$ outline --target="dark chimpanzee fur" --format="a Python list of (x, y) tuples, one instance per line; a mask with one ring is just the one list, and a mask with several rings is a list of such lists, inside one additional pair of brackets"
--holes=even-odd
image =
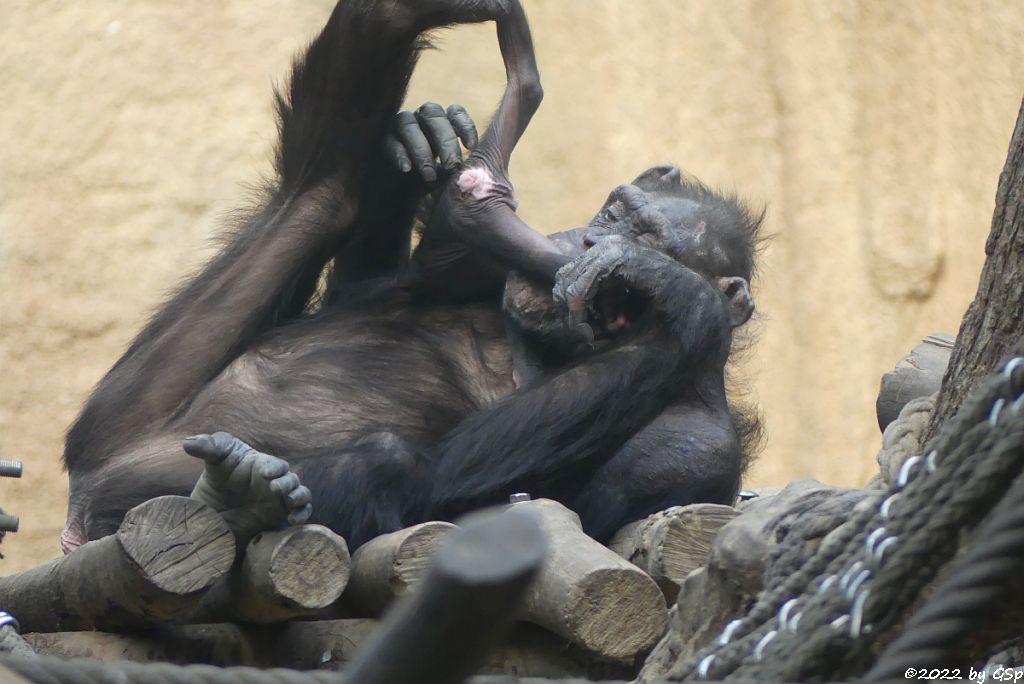
[[(66, 549), (114, 531), (128, 508), (155, 495), (190, 493), (204, 465), (183, 452), (186, 435), (227, 431), (256, 449), (285, 459), (313, 493), (312, 521), (329, 525), (356, 547), (375, 535), (429, 519), (452, 517), (520, 491), (561, 500), (579, 513), (588, 532), (603, 540), (623, 524), (668, 506), (699, 501), (731, 503), (744, 462), (741, 436), (726, 400), (724, 374), (733, 328), (747, 320), (753, 307), (748, 288), (759, 222), (733, 200), (681, 179), (677, 169), (660, 166), (614, 192), (590, 226), (545, 239), (515, 218), (507, 160), (541, 97), (527, 27), (517, 0), (346, 0), (336, 7), (326, 27), (295, 67), (287, 97), (280, 100), (281, 130), (276, 182), (263, 206), (236, 232), (229, 245), (160, 310), (98, 386), (67, 435), (65, 458), (71, 482), (68, 524), (62, 537)], [(411, 177), (394, 169), (380, 153), (406, 88), (425, 31), (448, 24), (496, 20), (510, 83), (495, 120), (462, 169), (450, 181), (414, 256), (410, 259), (411, 226), (420, 195)], [(331, 269), (325, 304), (314, 310), (309, 306), (324, 268)], [(501, 281), (509, 267), (519, 269), (505, 288), (506, 320), (499, 302)]]

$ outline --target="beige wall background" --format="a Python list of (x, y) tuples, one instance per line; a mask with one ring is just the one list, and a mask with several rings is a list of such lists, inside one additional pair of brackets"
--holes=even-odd
[[(775, 485), (806, 476), (844, 485), (860, 485), (872, 475), (879, 438), (873, 405), (880, 375), (923, 336), (937, 330), (954, 331), (977, 285), (997, 180), (1024, 85), (1024, 4), (1013, 0), (800, 1), (796, 0), (524, 0), (533, 23), (547, 99), (517, 152), (512, 171), (526, 220), (547, 232), (587, 221), (611, 188), (657, 162), (672, 161), (706, 181), (769, 206), (767, 229), (776, 236), (765, 253), (757, 289), (759, 341), (740, 368), (765, 416), (769, 439), (747, 485)], [(4, 542), (0, 574), (22, 569), (56, 554), (65, 512), (66, 478), (59, 465), (63, 434), (85, 397), (167, 291), (208, 257), (222, 215), (245, 199), (247, 186), (268, 173), (273, 134), (270, 87), (285, 78), (290, 57), (315, 34), (331, 8), (330, 0), (182, 2), (7, 0), (0, 8), (0, 334), (0, 457), (24, 460), (24, 479), (0, 481), (0, 505), (22, 516), (22, 531)], [(504, 84), (492, 26), (445, 32), (416, 75), (409, 103), (459, 101), (484, 123)]]

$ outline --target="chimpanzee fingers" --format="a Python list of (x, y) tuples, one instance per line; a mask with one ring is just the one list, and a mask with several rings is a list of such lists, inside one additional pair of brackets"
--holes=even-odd
[(312, 504), (307, 504), (300, 509), (289, 514), (287, 519), (289, 524), (298, 525), (305, 523), (311, 517), (312, 509)]
[(312, 494), (308, 487), (300, 485), (285, 496), (286, 507), (291, 510), (301, 509), (312, 501)]
[(558, 271), (553, 294), (555, 301), (563, 307), (566, 320), (569, 326), (584, 332), (582, 326), (586, 324), (588, 309), (602, 282), (611, 275), (624, 263), (626, 256), (627, 241), (619, 236), (609, 236), (597, 240), (594, 247)]
[(289, 472), (289, 465), (285, 460), (265, 454), (261, 454), (261, 459), (257, 466), (257, 472), (263, 479), (273, 481)]
[(395, 135), (390, 134), (386, 137), (385, 144), (385, 153), (395, 166), (403, 173), (407, 173), (412, 170), (412, 162), (404, 146)]
[(630, 232), (638, 238), (645, 236), (654, 236), (654, 243), (649, 245), (666, 253), (675, 258), (679, 258), (683, 250), (683, 244), (677, 232), (664, 214), (653, 205), (648, 204), (641, 207), (630, 216)]
[(621, 201), (625, 209), (629, 211), (635, 211), (649, 203), (646, 193), (635, 185), (624, 184), (616, 187), (610, 194), (610, 198), (614, 201)]
[(439, 159), (443, 167), (450, 172), (460, 165), (462, 158), (461, 150), (457, 136), (452, 124), (447, 117), (444, 109), (436, 103), (429, 102), (422, 105), (416, 110), (415, 115), (422, 131), (426, 136), (435, 156)]
[(437, 174), (434, 164), (434, 153), (413, 112), (403, 111), (396, 116), (396, 124), (395, 135), (405, 148), (413, 167), (418, 170), (423, 179), (428, 182), (434, 182), (437, 178)]
[(459, 139), (467, 149), (474, 149), (478, 143), (478, 133), (475, 123), (463, 106), (458, 104), (451, 104), (446, 111), (447, 118)]
[(296, 473), (290, 471), (285, 474), (270, 481), (269, 487), (272, 492), (282, 495), (287, 495), (302, 485)]

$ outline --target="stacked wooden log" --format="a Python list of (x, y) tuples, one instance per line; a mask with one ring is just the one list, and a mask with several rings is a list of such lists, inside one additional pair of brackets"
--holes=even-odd
[[(371, 640), (380, 619), (399, 601), (416, 596), (439, 548), (459, 527), (448, 522), (429, 522), (377, 537), (350, 555), (343, 539), (322, 526), (304, 525), (256, 536), (237, 560), (233, 538), (220, 516), (193, 499), (161, 496), (130, 510), (117, 534), (86, 544), (71, 554), (24, 573), (0, 578), (0, 606), (19, 617), (25, 640), (40, 654), (74, 657), (308, 669), (347, 667), (360, 649)], [(623, 529), (609, 549), (585, 535), (576, 515), (555, 501), (539, 500), (513, 504), (510, 508), (530, 513), (549, 542), (544, 562), (523, 597), (514, 633), (484, 659), (480, 672), (526, 676), (619, 678), (633, 676), (637, 662), (664, 635), (668, 610), (688, 572), (704, 564), (716, 530), (738, 513), (730, 507), (700, 505), (671, 509)]]
[[(350, 556), (345, 540), (323, 526), (305, 525), (257, 535), (237, 560), (234, 539), (220, 516), (193, 499), (162, 496), (131, 510), (116, 535), (86, 544), (74, 553), (22, 574), (0, 578), (0, 607), (19, 618), (26, 642), (39, 653), (74, 657), (308, 669), (349, 667), (358, 652), (373, 647), (379, 619), (418, 600), (438, 552), (461, 527), (445, 522), (428, 522), (372, 539)], [(807, 481), (740, 503), (737, 507), (703, 504), (668, 509), (621, 529), (606, 547), (586, 536), (576, 515), (559, 503), (542, 499), (511, 504), (510, 509), (530, 514), (547, 541), (547, 554), (522, 594), (516, 631), (477, 665), (481, 673), (550, 677), (630, 677), (643, 657), (662, 640), (648, 661), (644, 676), (662, 677), (664, 666), (700, 649), (730, 620), (743, 612), (764, 584), (766, 572), (786, 572), (771, 560), (780, 542), (797, 532), (810, 553), (829, 539), (857, 505), (878, 494), (869, 490), (842, 490)], [(878, 405), (897, 413), (934, 385), (945, 340), (934, 335), (913, 353), (931, 360), (904, 362), (883, 385)], [(906, 416), (888, 426), (891, 432), (902, 429)]]
[[(232, 535), (219, 515), (194, 500), (164, 496), (130, 510), (115, 536), (86, 544), (75, 553), (23, 573), (0, 579), (0, 607), (18, 617), (27, 642), (40, 653), (108, 659), (155, 660), (305, 669), (343, 668), (374, 640), (379, 618), (416, 602), (439, 550), (462, 527), (448, 522), (426, 522), (373, 539), (350, 556), (345, 541), (323, 526), (303, 525), (257, 535), (237, 560)], [(858, 505), (870, 505), (879, 493), (870, 489), (840, 489), (805, 480), (732, 507), (703, 504), (668, 509), (620, 529), (606, 548), (585, 535), (578, 516), (554, 501), (540, 500), (512, 504), (509, 508), (531, 515), (547, 541), (547, 554), (523, 593), (515, 633), (481, 661), (480, 673), (548, 677), (631, 677), (640, 659), (662, 640), (646, 663), (645, 677), (670, 675), (661, 667), (703, 647), (748, 606), (772, 573), (792, 571), (774, 557), (784, 539), (801, 539), (807, 557), (830, 539)], [(930, 360), (907, 360), (884, 382), (878, 405), (897, 414), (936, 384), (946, 340), (934, 336), (910, 354)], [(910, 424), (905, 415), (887, 426), (892, 434)], [(894, 467), (883, 458), (883, 474)]]
[[(372, 650), (394, 661), (397, 647), (427, 661), (452, 646), (436, 643), (424, 652), (411, 635), (431, 632), (426, 613), (468, 642), (479, 632), (481, 644), (498, 633), (467, 629), (463, 618), (479, 624), (495, 605), (513, 605), (501, 591), (474, 594), (453, 561), (437, 576), (438, 551), (476, 525), (473, 516), (461, 523), (428, 522), (372, 539), (350, 556), (345, 540), (323, 526), (305, 525), (257, 535), (237, 559), (234, 538), (219, 515), (195, 500), (162, 496), (130, 510), (118, 532), (38, 568), (0, 580), (0, 607), (19, 618), (26, 643), (41, 655), (307, 669), (370, 668), (371, 678), (386, 682), (391, 675), (358, 655)], [(473, 661), (478, 673), (559, 678), (573, 677), (624, 678), (634, 676), (642, 658), (651, 652), (642, 675), (650, 680), (675, 675), (670, 666), (707, 645), (729, 621), (744, 612), (772, 574), (791, 572), (774, 552), (788, 538), (800, 539), (807, 557), (832, 538), (858, 505), (873, 505), (877, 489), (844, 490), (805, 480), (731, 506), (700, 504), (669, 509), (622, 528), (605, 547), (584, 534), (578, 516), (554, 500), (521, 501), (507, 507), (531, 518), (547, 551), (521, 587), (514, 580), (519, 626), (495, 649)], [(922, 422), (912, 410), (936, 384), (947, 340), (932, 335), (883, 381), (878, 405), (900, 417), (888, 422), (881, 480), (897, 464), (913, 420)], [(491, 567), (479, 553), (463, 550), (466, 569)], [(395, 643), (380, 642), (378, 620), (394, 625)], [(520, 567), (504, 554), (480, 542), (510, 568)], [(438, 595), (462, 604), (441, 609)], [(538, 553), (533, 542), (519, 553)]]

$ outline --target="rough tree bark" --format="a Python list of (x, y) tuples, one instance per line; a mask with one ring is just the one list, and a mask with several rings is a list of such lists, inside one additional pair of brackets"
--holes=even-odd
[(954, 415), (978, 379), (991, 372), (1024, 332), (1024, 199), (1024, 101), (1022, 103), (1010, 142), (1008, 156), (999, 180), (991, 229), (985, 247), (986, 259), (976, 296), (965, 313), (929, 426), (925, 433), (923, 444), (933, 438), (945, 422)]

